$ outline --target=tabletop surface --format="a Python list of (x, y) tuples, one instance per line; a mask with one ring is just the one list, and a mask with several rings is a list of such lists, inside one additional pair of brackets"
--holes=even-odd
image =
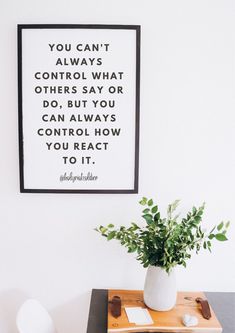
[[(213, 309), (223, 328), (223, 333), (235, 333), (235, 293), (219, 292), (205, 292), (209, 302)], [(87, 333), (107, 333), (107, 321), (108, 299), (108, 290), (104, 289), (93, 289), (91, 297), (89, 317), (88, 320)]]

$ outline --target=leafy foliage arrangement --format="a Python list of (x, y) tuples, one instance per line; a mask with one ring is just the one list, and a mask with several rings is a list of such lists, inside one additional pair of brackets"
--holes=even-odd
[(135, 223), (131, 223), (131, 227), (120, 226), (117, 230), (112, 223), (105, 227), (101, 226), (95, 229), (97, 231), (108, 240), (115, 239), (128, 249), (128, 252), (137, 252), (137, 258), (145, 268), (151, 265), (161, 267), (169, 273), (172, 267), (179, 265), (186, 267), (186, 260), (192, 257), (190, 253), (193, 249), (198, 253), (203, 248), (211, 252), (212, 240), (227, 241), (226, 233), (229, 226), (229, 222), (226, 223), (222, 222), (216, 226), (208, 233), (201, 230), (201, 222), (205, 204), (198, 208), (194, 207), (192, 209), (185, 218), (179, 218), (179, 214), (175, 215), (176, 208), (178, 208), (179, 200), (174, 201), (173, 203), (168, 205), (166, 218), (162, 218), (158, 209), (158, 206), (154, 204), (153, 200), (143, 197), (139, 203), (144, 207), (142, 218), (147, 222), (142, 228)]

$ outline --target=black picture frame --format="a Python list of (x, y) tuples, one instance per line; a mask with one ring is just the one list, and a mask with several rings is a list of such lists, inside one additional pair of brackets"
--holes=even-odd
[[(114, 194), (125, 194), (138, 193), (139, 173), (139, 154), (140, 110), (140, 57), (141, 29), (140, 25), (116, 25), (94, 24), (17, 24), (18, 56), (18, 125), (19, 147), (19, 164), (20, 186), (20, 193), (86, 193), (103, 194), (107, 193)], [(24, 115), (23, 104), (23, 83), (22, 79), (23, 75), (22, 56), (23, 58), (22, 51), (23, 45), (22, 32), (26, 29), (111, 29), (134, 30), (136, 34), (136, 66), (135, 99), (135, 135), (134, 168), (133, 172), (134, 176), (134, 181), (133, 188), (113, 189), (76, 189), (40, 188), (28, 188), (25, 186), (24, 161), (24, 136), (23, 119)]]

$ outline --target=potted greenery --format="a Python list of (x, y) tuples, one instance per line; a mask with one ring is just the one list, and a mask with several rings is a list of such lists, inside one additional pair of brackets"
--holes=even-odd
[(131, 252), (137, 252), (137, 258), (144, 267), (148, 268), (145, 282), (144, 293), (144, 300), (147, 306), (155, 310), (162, 311), (170, 310), (175, 304), (177, 294), (176, 289), (174, 269), (176, 265), (182, 265), (186, 268), (186, 261), (191, 257), (191, 253), (194, 249), (198, 253), (203, 248), (211, 252), (211, 241), (215, 240), (222, 241), (227, 241), (226, 233), (229, 226), (229, 222), (226, 223), (222, 222), (216, 226), (208, 233), (202, 230), (201, 225), (202, 216), (204, 211), (204, 204), (198, 208), (194, 207), (192, 209), (185, 218), (180, 218), (179, 214), (175, 215), (175, 211), (179, 203), (179, 199), (168, 205), (166, 218), (161, 217), (158, 207), (152, 200), (144, 197), (139, 203), (144, 207), (142, 216), (146, 222), (142, 227), (132, 222), (130, 227), (120, 226), (117, 230), (113, 224), (106, 226), (99, 226), (96, 230), (109, 240), (116, 239)]

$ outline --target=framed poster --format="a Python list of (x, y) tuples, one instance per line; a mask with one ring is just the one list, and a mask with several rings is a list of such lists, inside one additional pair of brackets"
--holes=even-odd
[(20, 162), (20, 192), (77, 193), (138, 193), (139, 120), (140, 51), (140, 26), (126, 25), (18, 25), (18, 76), (19, 98), (19, 140)]

